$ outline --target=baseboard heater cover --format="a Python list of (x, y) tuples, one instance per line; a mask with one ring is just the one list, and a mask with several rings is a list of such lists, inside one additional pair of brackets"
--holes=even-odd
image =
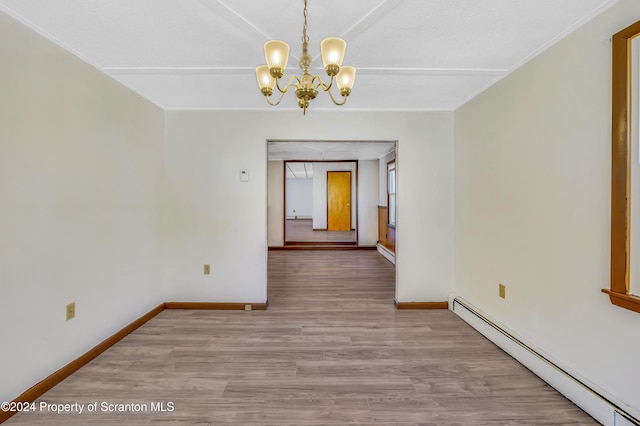
[(377, 247), (377, 251), (384, 257), (393, 264), (395, 265), (396, 263), (395, 258), (395, 254), (387, 249), (387, 248), (378, 243), (376, 247)]
[(561, 366), (550, 357), (518, 337), (512, 332), (489, 317), (459, 296), (452, 294), (449, 298), (449, 309), (487, 338), (586, 412), (596, 420), (606, 426), (640, 426), (640, 420), (629, 411), (633, 410), (620, 402), (615, 402), (613, 397), (609, 396), (605, 392), (578, 375)]

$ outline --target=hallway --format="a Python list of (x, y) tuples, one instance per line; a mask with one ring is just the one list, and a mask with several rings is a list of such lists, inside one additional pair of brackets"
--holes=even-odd
[(173, 412), (84, 413), (80, 414), (20, 413), (7, 421), (7, 425), (271, 425), (470, 425), (597, 424), (594, 420), (447, 310), (397, 310), (393, 307), (395, 267), (374, 251), (275, 251), (269, 253), (269, 308), (266, 312), (166, 310), (40, 398), (44, 402), (89, 404), (94, 402), (150, 404), (155, 401), (175, 403)]
[(351, 243), (356, 244), (356, 231), (339, 231), (313, 230), (313, 224), (311, 219), (287, 219), (285, 223), (286, 225), (286, 239), (287, 243), (298, 242), (310, 242)]

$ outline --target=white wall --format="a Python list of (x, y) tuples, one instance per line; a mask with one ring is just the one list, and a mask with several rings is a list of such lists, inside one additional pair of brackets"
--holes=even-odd
[[(167, 299), (162, 277), (162, 215), (164, 112), (85, 63), (0, 12), (0, 136), (0, 297), (2, 301), (0, 324), (4, 324), (0, 357), (0, 401), (10, 400)], [(76, 301), (76, 319), (65, 321), (65, 306)]]
[(291, 178), (286, 178), (286, 204), (287, 218), (300, 218), (311, 219), (313, 216), (313, 184), (314, 182), (312, 178), (305, 179)]
[(268, 225), (267, 234), (268, 246), (282, 246), (284, 243), (283, 237), (284, 233), (283, 223), (284, 205), (284, 192), (283, 188), (284, 172), (284, 162), (279, 160), (268, 161), (267, 184), (267, 221)]
[[(403, 159), (398, 172), (397, 288), (399, 301), (445, 301), (453, 285), (453, 114), (448, 112), (384, 113), (335, 111), (329, 112), (309, 110), (305, 117), (300, 113), (274, 110), (269, 112), (209, 111), (166, 111), (166, 118), (166, 181), (168, 197), (166, 269), (172, 300), (263, 302), (266, 298), (266, 139), (341, 140), (398, 140), (398, 157)], [(241, 183), (237, 175), (242, 168), (250, 169), (251, 182)], [(203, 263), (212, 263), (212, 276), (202, 276)], [(408, 194), (403, 198), (402, 187), (407, 188)]]
[(358, 194), (358, 244), (362, 246), (375, 246), (378, 239), (378, 220), (377, 216), (378, 212), (377, 206), (378, 196), (378, 160), (360, 160), (358, 163), (358, 179), (359, 183)]
[(313, 229), (328, 229), (327, 220), (327, 171), (351, 171), (351, 228), (354, 229), (356, 224), (357, 187), (356, 166), (356, 162), (340, 163), (331, 163), (317, 162), (313, 164), (314, 175), (313, 173)]
[[(613, 306), (601, 289), (609, 287), (611, 135), (611, 46), (608, 40), (611, 35), (640, 18), (640, 2), (621, 0), (618, 4), (455, 112), (455, 207), (456, 239), (455, 274), (457, 291), (467, 300), (576, 372), (640, 414), (640, 371), (637, 367), (640, 356), (640, 314)], [(402, 178), (408, 173), (405, 154), (400, 143), (400, 191), (405, 187)], [(506, 300), (498, 298), (498, 285), (506, 284)], [(403, 210), (406, 198), (399, 193)]]
[[(203, 112), (177, 112), (167, 111), (166, 116), (166, 191), (167, 243), (165, 269), (170, 301), (204, 301), (262, 303), (266, 301), (266, 213), (267, 196), (266, 143), (259, 130), (245, 124), (252, 117), (225, 113)], [(249, 182), (240, 181), (240, 170), (249, 170)], [(203, 264), (211, 264), (211, 275), (203, 275)]]

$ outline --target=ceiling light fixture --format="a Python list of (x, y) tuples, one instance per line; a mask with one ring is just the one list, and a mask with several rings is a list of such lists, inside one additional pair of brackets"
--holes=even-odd
[[(334, 104), (339, 105), (344, 105), (352, 89), (355, 77), (356, 69), (350, 66), (341, 66), (346, 48), (346, 43), (343, 39), (336, 37), (330, 37), (321, 41), (321, 54), (326, 73), (330, 78), (329, 84), (325, 85), (319, 75), (311, 76), (309, 72), (311, 66), (312, 58), (308, 52), (307, 19), (307, 0), (304, 0), (304, 21), (302, 41), (302, 55), (300, 59), (300, 67), (303, 73), (301, 78), (295, 75), (290, 78), (288, 84), (282, 89), (280, 85), (280, 80), (284, 75), (289, 55), (289, 46), (286, 42), (278, 40), (272, 40), (265, 43), (264, 48), (267, 65), (262, 65), (256, 68), (256, 76), (259, 87), (267, 102), (273, 106), (278, 105), (289, 88), (295, 82), (295, 93), (300, 107), (305, 115), (310, 102), (317, 96), (319, 88), (328, 93)], [(334, 79), (343, 98), (341, 102), (336, 101), (331, 91)], [(281, 93), (280, 97), (276, 102), (272, 102), (270, 98), (273, 92), (274, 86)]]

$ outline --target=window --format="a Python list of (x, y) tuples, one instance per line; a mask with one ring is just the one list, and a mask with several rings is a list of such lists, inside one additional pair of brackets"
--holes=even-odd
[[(640, 188), (634, 188), (631, 192), (631, 165), (634, 160), (632, 150), (631, 123), (636, 122), (631, 115), (632, 100), (636, 102), (640, 92), (632, 97), (631, 73), (632, 39), (640, 35), (640, 21), (613, 35), (612, 40), (612, 168), (611, 191), (611, 276), (610, 288), (602, 291), (608, 294), (613, 304), (640, 313), (640, 296), (634, 295), (630, 290), (630, 277), (631, 269), (635, 271), (639, 268), (631, 268), (631, 264), (637, 256), (632, 256), (631, 248), (640, 249), (639, 244), (631, 244), (631, 205), (630, 198), (640, 198)], [(633, 214), (637, 216), (639, 212), (634, 209)]]
[(395, 226), (396, 222), (396, 175), (395, 160), (387, 163), (388, 174), (387, 178), (388, 206), (388, 224), (391, 226)]

